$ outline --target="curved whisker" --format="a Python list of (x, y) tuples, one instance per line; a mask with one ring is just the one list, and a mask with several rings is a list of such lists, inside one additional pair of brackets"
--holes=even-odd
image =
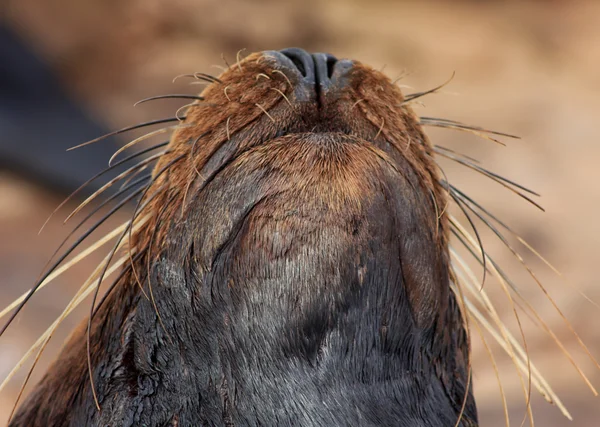
[(105, 207), (120, 196), (124, 194), (148, 180), (152, 178), (150, 174), (149, 175), (143, 176), (132, 182), (118, 192), (112, 195), (96, 207), (83, 218), (68, 234), (52, 255), (50, 259), (54, 258), (67, 241), (71, 238), (78, 229), (90, 219), (94, 216)]
[(173, 79), (173, 84), (177, 79), (185, 77), (189, 78), (193, 78), (197, 80), (201, 80), (210, 83), (222, 83), (222, 81), (216, 77), (206, 73), (196, 72), (192, 74), (188, 73), (184, 74), (181, 74), (177, 76)]
[[(98, 398), (95, 389), (93, 377), (93, 372), (91, 360), (91, 328), (94, 312), (95, 304), (101, 284), (107, 272), (113, 257), (119, 248), (124, 237), (131, 228), (137, 216), (134, 215), (120, 235), (108, 256), (101, 273), (97, 281), (92, 298), (90, 313), (87, 324), (87, 329), (86, 342), (87, 348), (88, 368), (92, 393), (96, 406), (99, 411), (101, 410)], [(146, 202), (150, 202), (158, 193), (156, 193)]]
[[(45, 348), (55, 331), (65, 318), (90, 294), (93, 287), (91, 284), (98, 272), (98, 267), (90, 276), (78, 291), (61, 314), (44, 333), (38, 339), (29, 349), (0, 385), (0, 391), (4, 388), (37, 348), (40, 348), (21, 386), (9, 417), (9, 423), (12, 418), (27, 384)], [(108, 274), (111, 274), (124, 263), (123, 258), (113, 265)]]
[[(527, 361), (527, 369), (523, 371), (527, 374), (528, 380), (526, 388), (521, 376), (520, 380), (526, 400), (527, 413), (523, 421), (523, 424), (528, 415), (532, 426), (533, 426), (533, 416), (530, 403), (532, 380), (532, 372), (530, 356), (527, 347), (527, 343), (520, 318), (515, 306), (515, 302), (510, 293), (508, 287), (504, 281), (500, 281), (502, 290), (503, 290), (510, 304), (519, 328), (523, 343), (525, 356), (522, 356)], [(452, 230), (456, 236), (458, 231), (467, 239), (474, 250), (478, 247), (473, 240), (472, 236), (468, 234), (464, 228), (458, 224), (454, 217), (450, 216), (450, 221), (452, 225)], [(520, 350), (520, 345), (517, 342), (510, 347), (510, 355), (515, 361), (513, 346)], [(482, 250), (480, 259), (484, 261), (488, 258), (494, 267), (493, 260)], [(502, 330), (506, 340), (511, 335), (506, 333), (506, 329), (503, 325)], [(484, 295), (483, 288), (479, 288), (479, 293)], [(497, 272), (493, 267), (492, 272)], [(473, 255), (477, 257), (480, 255)]]
[(136, 102), (133, 107), (150, 101), (162, 99), (191, 99), (200, 101), (204, 101), (204, 97), (196, 95), (182, 94), (169, 94), (165, 95), (159, 95), (146, 98)]
[[(461, 190), (454, 186), (450, 185), (451, 190), (457, 193), (461, 198), (465, 199), (474, 206), (506, 230), (516, 239), (556, 274), (560, 277), (563, 278), (562, 274), (547, 260), (524, 239), (515, 231), (503, 221)], [(600, 308), (600, 305), (579, 289), (578, 289), (571, 284), (567, 282), (568, 285), (573, 288), (586, 300), (598, 308)]]
[(461, 129), (469, 130), (501, 136), (516, 139), (522, 139), (519, 136), (502, 132), (495, 131), (476, 126), (468, 125), (457, 121), (446, 119), (431, 117), (420, 116), (420, 124), (433, 126), (454, 128)]
[(143, 141), (151, 138), (157, 135), (163, 134), (177, 129), (180, 129), (192, 126), (188, 124), (177, 124), (179, 125), (170, 126), (153, 131), (134, 139), (121, 147), (115, 151), (113, 155), (109, 158), (108, 165), (110, 166), (116, 157), (121, 153), (131, 147)]
[(403, 105), (421, 97), (434, 93), (441, 89), (447, 85), (454, 79), (456, 72), (453, 72), (451, 76), (447, 81), (440, 85), (429, 90), (423, 92), (419, 92), (412, 94), (410, 94), (406, 95), (403, 101), (400, 105)]
[(41, 285), (51, 273), (53, 271), (88, 237), (111, 216), (132, 199), (143, 191), (144, 187), (143, 188), (134, 192), (117, 205), (108, 213), (93, 225), (81, 236), (77, 240), (52, 266), (36, 283), (30, 290), (22, 301), (11, 315), (0, 331), (0, 335), (1, 337), (29, 300), (37, 291)]
[(532, 278), (548, 299), (564, 321), (566, 325), (572, 332), (582, 348), (590, 358), (595, 365), (600, 369), (600, 366), (587, 347), (579, 337), (570, 323), (566, 318), (554, 300), (549, 294), (533, 271), (518, 252), (512, 246), (505, 236), (476, 209), (468, 205), (468, 202), (464, 202), (467, 207), (491, 230), (506, 247), (510, 250), (513, 255), (527, 271)]
[(510, 419), (508, 409), (508, 405), (504, 388), (501, 381), (500, 374), (497, 363), (492, 351), (487, 342), (478, 321), (471, 322), (474, 324), (479, 336), (486, 351), (490, 359), (497, 381), (498, 386), (502, 401), (506, 427), (510, 427)]
[(479, 160), (460, 152), (438, 145), (433, 145), (434, 151), (437, 149), (445, 151), (449, 153), (451, 153), (457, 156), (470, 161), (478, 165), (482, 163)]
[(501, 185), (525, 200), (543, 212), (546, 210), (540, 205), (524, 194), (509, 185), (511, 183), (507, 180), (487, 171), (487, 170), (472, 164), (468, 162), (453, 155), (448, 154), (441, 151), (435, 150), (436, 153), (442, 156), (461, 164), (470, 168), (480, 173)]
[(482, 241), (476, 226), (467, 211), (462, 204), (459, 198), (458, 198), (450, 191), (449, 195), (456, 203), (459, 208), (463, 213), (467, 219), (476, 236), (480, 251), (483, 261), (483, 275), (481, 283), (481, 289), (483, 289), (487, 273), (486, 257), (485, 256), (486, 253), (484, 249)]
[[(466, 159), (467, 157), (463, 155), (443, 147), (435, 145), (434, 151), (439, 154), (456, 161), (466, 166), (473, 168), (479, 172), (504, 182), (513, 186), (534, 196), (541, 197), (540, 194), (524, 186), (480, 166), (469, 163)], [(457, 157), (453, 158), (450, 158), (451, 155)]]
[[(108, 288), (99, 302), (96, 306), (92, 315), (95, 316), (97, 313), (107, 300), (110, 295), (118, 285), (123, 278), (130, 270), (131, 266), (127, 267), (124, 267), (119, 274), (114, 280), (110, 287)], [(148, 249), (148, 246), (146, 246), (134, 255), (131, 261), (135, 263), (140, 260), (146, 253)]]
[(197, 79), (204, 79), (209, 81), (218, 83), (222, 84), (223, 82), (218, 78), (212, 75), (205, 73), (199, 72), (195, 72), (193, 76)]
[(85, 146), (90, 145), (108, 138), (114, 136), (127, 132), (145, 127), (160, 124), (173, 122), (178, 121), (185, 119), (185, 117), (175, 117), (171, 118), (155, 120), (131, 126), (126, 127), (109, 133), (81, 144), (75, 146), (66, 150), (69, 151), (74, 150)]
[(145, 198), (148, 191), (161, 175), (168, 170), (171, 166), (185, 157), (185, 154), (179, 156), (172, 160), (163, 167), (157, 173), (146, 187), (141, 189), (143, 192), (128, 224), (119, 237), (117, 242), (110, 253), (98, 280), (97, 285), (92, 298), (90, 313), (88, 320), (86, 336), (87, 356), (88, 371), (91, 389), (97, 409), (101, 410), (95, 389), (91, 356), (91, 328), (94, 312), (95, 314), (95, 304), (101, 283), (112, 258), (118, 249), (121, 242), (134, 223), (136, 218), (140, 214), (144, 207), (148, 205), (154, 198), (160, 194), (160, 191), (158, 190), (146, 200), (140, 210), (140, 204)]
[[(521, 293), (518, 288), (510, 278), (498, 265), (495, 261), (485, 254), (495, 275), (503, 286), (508, 286), (513, 290), (515, 294), (535, 318), (541, 327), (553, 340), (561, 351), (565, 356), (594, 395), (599, 395), (585, 374), (577, 364), (568, 350), (552, 330), (531, 305), (525, 297)], [(467, 239), (471, 238), (458, 223), (454, 222), (454, 226), (451, 231), (471, 253), (480, 264), (482, 259), (469, 248), (474, 242), (469, 243), (459, 236), (461, 234)], [(589, 353), (589, 351), (585, 345), (583, 348), (594, 363), (596, 364), (595, 359)], [(569, 322), (568, 327), (572, 330)], [(459, 234), (457, 230), (462, 229)], [(574, 336), (578, 339), (578, 334)], [(563, 413), (567, 413), (565, 408)], [(565, 321), (567, 320), (563, 317)]]
[(53, 216), (59, 210), (83, 189), (91, 183), (105, 174), (111, 171), (133, 159), (145, 154), (156, 149), (161, 148), (169, 144), (169, 141), (165, 141), (167, 142), (160, 143), (142, 150), (131, 155), (106, 168), (98, 173), (88, 180), (81, 185), (62, 201), (53, 211), (46, 220), (41, 228), (38, 232), (38, 236), (40, 234)]
[[(55, 270), (41, 284), (40, 288), (42, 288), (74, 266), (104, 245), (115, 238), (122, 230), (126, 226), (126, 222), (120, 226), (116, 228), (88, 247), (72, 259)], [(20, 304), (26, 297), (28, 292), (26, 292), (11, 303), (0, 312), (0, 318), (4, 317), (4, 316)]]
[(78, 213), (86, 206), (97, 198), (116, 183), (122, 180), (143, 167), (161, 158), (166, 152), (161, 152), (149, 157), (123, 172), (108, 182), (90, 196), (76, 207), (66, 218), (63, 223), (65, 224), (74, 216)]

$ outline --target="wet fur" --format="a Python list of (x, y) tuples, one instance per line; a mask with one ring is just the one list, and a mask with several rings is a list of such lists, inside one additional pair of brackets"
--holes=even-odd
[[(287, 426), (454, 426), (477, 426), (477, 414), (471, 390), (468, 340), (462, 316), (451, 286), (447, 218), (440, 214), (447, 202), (433, 158), (433, 149), (399, 90), (383, 74), (356, 62), (344, 91), (322, 98), (317, 106), (294, 103), (294, 81), (272, 71), (277, 67), (263, 54), (253, 54), (226, 72), (202, 94), (206, 101), (189, 108), (185, 126), (176, 132), (156, 171), (173, 162), (163, 173), (156, 173), (145, 198), (150, 200), (138, 215), (150, 214), (150, 221), (131, 237), (133, 247), (147, 249), (131, 264), (93, 318), (90, 339), (94, 385), (101, 411), (94, 404), (86, 356), (86, 328), (83, 324), (72, 336), (59, 357), (14, 417), (10, 426), (134, 426)], [(148, 298), (141, 292), (136, 278), (140, 280)]]

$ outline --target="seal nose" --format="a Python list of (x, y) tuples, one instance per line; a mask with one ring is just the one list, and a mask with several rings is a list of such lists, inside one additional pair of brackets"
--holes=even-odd
[(310, 54), (304, 50), (299, 48), (289, 48), (279, 51), (284, 55), (291, 60), (297, 69), (303, 77), (313, 81), (317, 85), (328, 86), (329, 80), (332, 78), (334, 67), (337, 62), (337, 58), (331, 54), (321, 53)]
[(302, 49), (298, 48), (287, 48), (280, 51), (283, 55), (290, 59), (294, 65), (303, 77), (307, 78), (314, 77), (314, 66), (313, 57), (309, 53)]
[(278, 66), (287, 72), (294, 82), (294, 91), (297, 101), (316, 102), (320, 107), (334, 100), (348, 83), (349, 72), (353, 67), (353, 60), (338, 60), (335, 56), (325, 53), (319, 53), (311, 54), (300, 48), (287, 48), (279, 51), (267, 51), (263, 53), (276, 62)]
[(323, 82), (331, 79), (333, 75), (334, 67), (338, 61), (336, 57), (330, 54), (326, 53), (316, 53), (312, 55), (315, 63), (315, 70), (317, 77), (318, 81)]

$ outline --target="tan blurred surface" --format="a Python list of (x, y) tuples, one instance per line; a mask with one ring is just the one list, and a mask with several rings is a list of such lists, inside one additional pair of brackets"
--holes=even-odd
[[(561, 270), (569, 282), (600, 302), (597, 273), (600, 245), (600, 223), (596, 218), (600, 203), (599, 167), (600, 71), (600, 1), (396, 2), (382, 0), (317, 2), (150, 0), (113, 1), (23, 0), (12, 3), (8, 15), (10, 23), (60, 72), (66, 85), (102, 121), (115, 128), (138, 121), (171, 115), (180, 104), (166, 101), (133, 108), (135, 100), (163, 93), (192, 93), (194, 88), (181, 81), (170, 83), (175, 74), (197, 71), (219, 73), (211, 64), (224, 65), (221, 54), (232, 64), (239, 49), (260, 50), (297, 46), (313, 51), (328, 51), (339, 57), (350, 57), (384, 70), (392, 79), (409, 72), (398, 84), (409, 86), (404, 92), (424, 90), (443, 82), (456, 70), (456, 77), (441, 93), (424, 99), (425, 105), (416, 107), (419, 114), (454, 119), (520, 135), (522, 140), (508, 140), (505, 148), (460, 132), (427, 129), (434, 142), (474, 156), (486, 167), (540, 192), (546, 213), (538, 212), (514, 195), (447, 161), (442, 163), (450, 179), (515, 228)], [(17, 297), (35, 281), (46, 261), (67, 231), (57, 220), (38, 238), (37, 230), (61, 199), (5, 174), (0, 174), (0, 307)], [(522, 319), (531, 356), (576, 419), (571, 423), (533, 391), (536, 426), (600, 426), (600, 401), (588, 389), (568, 361), (544, 332), (526, 318)], [(0, 380), (4, 377), (32, 342), (60, 312), (93, 263), (89, 261), (38, 295), (0, 343)], [(502, 245), (480, 227), (486, 246), (515, 277), (522, 290), (568, 348), (595, 385), (600, 386), (600, 374), (581, 350), (566, 325)], [(600, 358), (600, 310), (584, 300), (574, 289), (567, 286), (529, 253), (525, 256), (595, 356)], [(474, 336), (474, 383), (482, 426), (504, 426), (503, 410), (495, 375), (485, 350)], [(498, 346), (493, 346), (514, 425), (521, 425), (526, 401), (515, 371)], [(87, 311), (84, 307), (67, 321), (59, 336), (53, 340), (33, 380), (37, 380), (65, 337)], [(4, 424), (25, 372), (0, 395), (0, 424)], [(495, 297), (508, 324), (515, 326), (511, 310), (495, 281), (487, 280), (485, 289)]]

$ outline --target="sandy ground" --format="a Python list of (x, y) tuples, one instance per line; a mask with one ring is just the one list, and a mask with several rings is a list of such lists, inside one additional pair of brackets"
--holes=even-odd
[[(600, 205), (598, 123), (600, 116), (600, 3), (594, 1), (420, 2), (365, 1), (257, 2), (178, 1), (78, 2), (66, 0), (23, 0), (12, 3), (8, 20), (57, 69), (72, 92), (99, 120), (112, 127), (171, 114), (178, 105), (167, 101), (133, 109), (134, 101), (151, 95), (194, 90), (182, 82), (170, 83), (174, 75), (191, 71), (218, 72), (211, 64), (224, 65), (221, 54), (231, 63), (241, 47), (249, 51), (298, 46), (314, 51), (328, 51), (340, 57), (352, 57), (382, 69), (393, 78), (406, 74), (399, 82), (407, 92), (432, 88), (456, 72), (455, 80), (439, 94), (427, 98), (417, 109), (420, 114), (458, 120), (520, 135), (522, 140), (508, 140), (505, 148), (460, 132), (433, 129), (429, 133), (434, 142), (473, 155), (488, 168), (537, 190), (547, 213), (539, 212), (509, 192), (452, 163), (441, 162), (450, 179), (509, 223), (562, 271), (571, 288), (531, 255), (525, 256), (594, 356), (600, 359), (600, 310), (580, 296), (575, 287), (600, 302), (600, 289), (596, 272), (600, 247), (600, 223), (596, 218)], [(57, 220), (39, 237), (36, 232), (61, 198), (5, 173), (0, 175), (0, 306), (4, 306), (31, 285), (66, 232)], [(535, 393), (532, 399), (537, 426), (596, 426), (600, 417), (600, 404), (547, 334), (525, 318), (523, 323), (531, 356), (576, 419), (571, 423)], [(0, 380), (4, 377), (33, 341), (59, 313), (92, 266), (93, 259), (62, 278), (36, 298), (0, 342)], [(552, 306), (491, 233), (482, 233), (486, 247), (512, 273), (522, 290), (597, 387), (600, 375)], [(504, 426), (502, 405), (495, 374), (487, 354), (477, 338), (473, 340), (474, 382), (482, 426)], [(498, 346), (492, 345), (507, 397), (513, 426), (520, 424), (525, 412), (524, 395), (514, 368)], [(68, 319), (42, 359), (35, 382), (68, 333), (86, 313), (84, 308)], [(4, 424), (24, 375), (23, 371), (0, 396), (0, 424)], [(485, 285), (509, 325), (515, 326), (510, 307), (495, 281), (489, 280)]]

